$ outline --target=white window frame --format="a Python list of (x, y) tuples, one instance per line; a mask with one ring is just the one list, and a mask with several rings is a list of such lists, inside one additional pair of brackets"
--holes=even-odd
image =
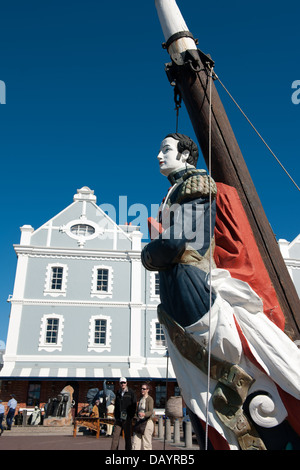
[(151, 273), (150, 271), (150, 301), (160, 301), (160, 295), (155, 293), (155, 283), (156, 285), (155, 279), (156, 275), (160, 274), (157, 272), (152, 271)]
[[(112, 298), (113, 290), (113, 269), (111, 266), (103, 265), (98, 265), (93, 267), (92, 275), (91, 296), (92, 297), (96, 297), (101, 299), (106, 298)], [(97, 281), (98, 271), (99, 269), (103, 269), (108, 270), (108, 287), (107, 291), (103, 291), (97, 290)]]
[[(104, 233), (104, 229), (100, 225), (93, 221), (88, 219), (83, 215), (80, 219), (76, 219), (69, 222), (65, 225), (61, 226), (59, 230), (63, 233), (65, 233), (71, 238), (77, 240), (77, 243), (80, 248), (83, 248), (86, 242), (93, 239), (98, 237)], [(94, 233), (90, 234), (82, 235), (78, 235), (72, 232), (71, 229), (75, 225), (88, 225), (94, 228)]]
[[(48, 352), (52, 352), (57, 350), (60, 351), (62, 350), (63, 336), (64, 323), (64, 319), (63, 315), (53, 313), (51, 314), (46, 314), (42, 317), (41, 321), (40, 334), (38, 351), (44, 350)], [(49, 319), (58, 319), (59, 323), (57, 338), (57, 344), (50, 343), (46, 343), (46, 338), (47, 324)]]
[[(66, 264), (56, 263), (50, 263), (49, 265), (48, 263), (46, 270), (46, 274), (44, 290), (44, 296), (49, 295), (53, 297), (64, 296), (65, 298), (66, 294), (67, 281), (68, 273), (68, 267)], [(62, 284), (62, 288), (60, 289), (52, 289), (51, 287), (52, 273), (52, 269), (56, 267), (61, 268), (63, 269)]]
[[(89, 353), (90, 351), (101, 352), (106, 351), (110, 352), (111, 350), (111, 345), (112, 321), (110, 316), (102, 315), (94, 315), (90, 317), (89, 326), (89, 332), (88, 349)], [(106, 322), (106, 343), (104, 344), (95, 343), (95, 324), (96, 320), (105, 320)]]
[(163, 346), (161, 345), (157, 345), (156, 340), (156, 324), (160, 322), (157, 320), (159, 319), (155, 318), (151, 320), (150, 327), (150, 353), (156, 353), (162, 355), (164, 355), (167, 349), (167, 345)]

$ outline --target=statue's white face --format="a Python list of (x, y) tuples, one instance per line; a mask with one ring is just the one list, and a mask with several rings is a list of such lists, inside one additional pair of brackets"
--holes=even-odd
[(179, 153), (177, 147), (178, 141), (172, 137), (168, 137), (163, 140), (161, 144), (159, 153), (157, 157), (159, 162), (161, 174), (168, 176), (172, 172), (185, 166), (187, 158), (189, 157), (189, 151), (184, 149), (183, 153)]

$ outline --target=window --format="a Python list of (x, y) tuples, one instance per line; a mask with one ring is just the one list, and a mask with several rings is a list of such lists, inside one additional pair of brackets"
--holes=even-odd
[(99, 319), (95, 320), (95, 338), (94, 340), (95, 344), (99, 344), (104, 345), (106, 344), (106, 338), (107, 324), (107, 320), (102, 319)]
[(39, 406), (40, 402), (40, 397), (41, 385), (42, 384), (38, 383), (29, 382), (28, 390), (27, 395), (26, 405), (29, 406)]
[(101, 291), (106, 292), (108, 291), (108, 281), (109, 271), (110, 270), (101, 268), (102, 269), (97, 269), (97, 291)]
[(111, 266), (97, 265), (99, 266), (94, 266), (92, 273), (91, 296), (94, 297), (103, 298), (107, 297), (112, 298), (113, 278), (113, 270)]
[(79, 219), (71, 220), (65, 225), (60, 226), (58, 230), (62, 233), (65, 233), (71, 238), (77, 241), (78, 247), (83, 248), (87, 242), (96, 238), (104, 233), (103, 227), (100, 227), (100, 224), (86, 218), (86, 217), (83, 213)]
[(150, 272), (150, 301), (156, 301), (156, 302), (160, 300), (160, 290), (159, 273), (157, 272), (152, 272), (154, 271)]
[(46, 271), (46, 275), (44, 289), (44, 295), (48, 295), (54, 297), (61, 296), (66, 296), (66, 289), (68, 273), (68, 267), (66, 264), (56, 263), (52, 263), (47, 265)]
[(159, 408), (164, 408), (166, 403), (166, 385), (157, 385), (155, 388), (155, 406)]
[(160, 295), (159, 279), (159, 273), (155, 273), (155, 283), (154, 287), (155, 295)]
[(57, 314), (53, 313), (54, 314), (46, 314), (42, 317), (41, 322), (40, 334), (39, 343), (39, 350), (46, 350), (47, 352), (51, 352), (57, 350), (62, 351), (62, 344), (64, 323), (64, 319), (62, 315)]
[(58, 337), (59, 319), (57, 318), (49, 318), (51, 319), (47, 319), (46, 334), (45, 343), (50, 344), (57, 344)]
[(71, 233), (76, 236), (89, 236), (94, 234), (95, 232), (95, 228), (90, 225), (86, 224), (76, 224), (71, 227), (70, 230)]
[(166, 340), (162, 325), (161, 325), (157, 319), (158, 318), (154, 318), (151, 320), (150, 327), (150, 352), (152, 353), (156, 353), (160, 355), (164, 355), (166, 351), (167, 343), (166, 345)]
[(51, 278), (51, 289), (56, 290), (61, 290), (62, 288), (63, 270), (63, 268), (61, 267), (52, 267)]
[(104, 315), (95, 315), (90, 318), (89, 331), (88, 351), (94, 351), (98, 352), (107, 351), (111, 351), (111, 329), (112, 331), (111, 322), (111, 317)]
[(165, 336), (161, 325), (158, 321), (155, 325), (156, 330), (155, 335), (156, 346), (166, 346)]

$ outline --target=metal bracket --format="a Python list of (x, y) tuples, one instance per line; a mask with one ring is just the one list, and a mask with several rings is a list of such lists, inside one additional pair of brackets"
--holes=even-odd
[(196, 73), (206, 69), (210, 70), (214, 67), (215, 63), (211, 58), (210, 55), (205, 54), (201, 50), (197, 49), (198, 50), (189, 50), (185, 51), (183, 56), (184, 62), (183, 66), (177, 64), (173, 61), (166, 64), (166, 72), (171, 83), (174, 79), (174, 75), (176, 76), (175, 69), (179, 69), (185, 66), (189, 67)]
[(183, 31), (175, 33), (171, 36), (170, 37), (166, 42), (162, 43), (162, 47), (165, 49), (168, 49), (173, 42), (181, 38), (186, 37), (190, 38), (194, 40), (197, 45), (198, 43), (198, 39), (195, 39), (190, 31)]

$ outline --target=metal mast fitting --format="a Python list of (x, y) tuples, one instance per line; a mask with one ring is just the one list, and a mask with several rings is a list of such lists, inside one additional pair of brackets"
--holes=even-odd
[(165, 39), (165, 43), (162, 43), (163, 48), (167, 50), (173, 62), (178, 66), (185, 65), (189, 65), (196, 71), (200, 70), (201, 61), (206, 66), (213, 67), (214, 63), (210, 56), (207, 55), (197, 48), (198, 40), (194, 38), (193, 34), (189, 31), (187, 26), (175, 1), (173, 0), (154, 0)]

